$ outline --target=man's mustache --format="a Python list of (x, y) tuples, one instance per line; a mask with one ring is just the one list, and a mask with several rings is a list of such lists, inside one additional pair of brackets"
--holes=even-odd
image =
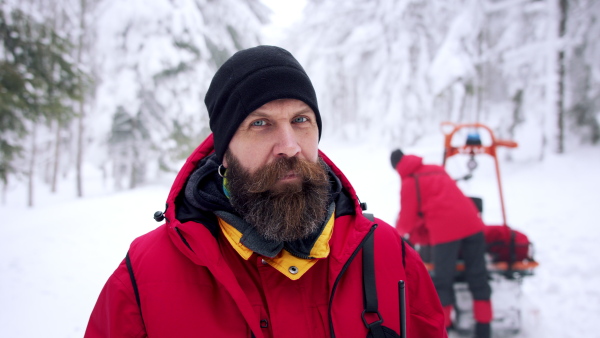
[(303, 182), (313, 179), (316, 175), (315, 170), (322, 169), (319, 163), (315, 163), (295, 157), (281, 157), (268, 164), (258, 170), (252, 176), (251, 182), (248, 182), (248, 192), (255, 193), (261, 193), (269, 190), (280, 180), (285, 177), (289, 176), (291, 172), (300, 177)]

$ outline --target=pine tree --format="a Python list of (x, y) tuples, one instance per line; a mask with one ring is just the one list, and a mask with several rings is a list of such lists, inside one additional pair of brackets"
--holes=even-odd
[(62, 123), (75, 117), (71, 102), (79, 99), (81, 91), (80, 80), (85, 75), (69, 57), (72, 45), (67, 39), (60, 35), (48, 25), (17, 9), (6, 10), (4, 6), (0, 10), (0, 36), (2, 40), (0, 60), (0, 178), (6, 185), (9, 175), (20, 171), (13, 163), (23, 155), (22, 142), (32, 130), (34, 125), (39, 123), (50, 124), (53, 120)]
[(109, 141), (109, 150), (113, 165), (113, 175), (115, 179), (115, 187), (119, 190), (124, 188), (123, 183), (124, 179), (128, 184), (128, 188), (133, 189), (145, 181), (145, 164), (143, 163), (145, 151), (151, 146), (148, 142), (149, 138), (149, 133), (147, 127), (141, 118), (141, 114), (131, 115), (124, 107), (120, 106), (114, 114)]

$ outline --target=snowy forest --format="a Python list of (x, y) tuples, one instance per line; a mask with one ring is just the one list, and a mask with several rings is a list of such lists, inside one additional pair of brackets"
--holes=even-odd
[(303, 64), (317, 91), (325, 138), (353, 142), (375, 142), (387, 148), (413, 145), (429, 133), (438, 133), (441, 121), (486, 123), (499, 137), (517, 141), (520, 147), (509, 156), (527, 161), (543, 161), (549, 153), (566, 153), (582, 144), (600, 145), (600, 2), (591, 0), (355, 0), (338, 1), (308, 0), (296, 22), (278, 32), (276, 43), (264, 34), (274, 13), (260, 0), (52, 0), (0, 0), (0, 181), (4, 202), (15, 186), (27, 186), (27, 205), (36, 206), (36, 190), (58, 191), (65, 180), (75, 181), (73, 195), (85, 197), (87, 168), (98, 169), (112, 190), (134, 189), (178, 170), (183, 160), (210, 132), (203, 98), (214, 72), (235, 51), (264, 43), (277, 44), (289, 50)]

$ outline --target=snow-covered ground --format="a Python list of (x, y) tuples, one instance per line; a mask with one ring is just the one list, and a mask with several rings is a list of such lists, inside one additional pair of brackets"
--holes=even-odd
[[(59, 196), (51, 196), (39, 185), (35, 209), (26, 208), (24, 190), (9, 190), (6, 203), (0, 207), (4, 219), (0, 224), (0, 337), (82, 337), (90, 312), (105, 281), (124, 256), (131, 240), (157, 226), (152, 217), (155, 210), (162, 210), (169, 187), (166, 183), (120, 193), (110, 193), (98, 175), (87, 182), (85, 199), (72, 198), (74, 188), (63, 183)], [(548, 155), (544, 162), (501, 162), (501, 168), (509, 225), (526, 233), (535, 244), (536, 257), (541, 264), (533, 276), (523, 282), (523, 330), (517, 337), (600, 337), (596, 324), (600, 316), (600, 244), (600, 225), (596, 211), (600, 204), (600, 148), (580, 148), (563, 155)], [(320, 147), (346, 174), (354, 185), (361, 199), (376, 216), (393, 224), (399, 207), (399, 179), (388, 163), (390, 149), (376, 145), (348, 145), (323, 140)], [(482, 160), (476, 176), (481, 173), (480, 183), (470, 182), (464, 189), (484, 196), (484, 219), (489, 223), (499, 222), (498, 199), (492, 168)], [(426, 162), (441, 164), (441, 138), (404, 151), (424, 156)]]

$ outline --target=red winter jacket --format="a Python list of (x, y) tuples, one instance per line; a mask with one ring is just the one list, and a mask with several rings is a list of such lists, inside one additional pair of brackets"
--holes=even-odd
[[(213, 142), (210, 136), (189, 158), (177, 177), (167, 200), (166, 222), (153, 231), (134, 240), (128, 254), (138, 289), (140, 308), (137, 303), (131, 277), (124, 261), (110, 277), (102, 291), (90, 318), (85, 337), (178, 337), (366, 337), (367, 331), (360, 316), (363, 310), (362, 267), (361, 244), (375, 224), (363, 216), (356, 194), (343, 174), (325, 155), (320, 154), (340, 180), (347, 194), (352, 197), (347, 206), (337, 205), (329, 257), (318, 262), (298, 280), (292, 281), (270, 266), (263, 264), (255, 252), (248, 261), (243, 261), (222, 238), (222, 233), (212, 234), (204, 224), (192, 221), (181, 223), (175, 217), (176, 198), (199, 161), (213, 151)], [(401, 240), (396, 231), (381, 220), (376, 219), (374, 252), (379, 310), (386, 326), (399, 333), (398, 280), (406, 280), (407, 333), (409, 338), (432, 337), (447, 337), (441, 305), (429, 275), (417, 254), (406, 244), (403, 258)], [(248, 278), (255, 278), (252, 282), (262, 284), (262, 300), (248, 290)], [(268, 304), (268, 310), (262, 307), (263, 302)], [(242, 269), (252, 269), (247, 275)]]
[[(455, 182), (446, 172), (443, 167), (436, 165), (424, 165), (420, 157), (412, 155), (404, 155), (395, 167), (401, 178), (401, 191), (400, 195), (401, 205), (396, 227), (401, 235), (409, 234), (412, 244), (423, 244), (434, 245), (452, 241), (467, 237), (483, 230), (484, 224), (479, 216), (475, 205), (460, 189)], [(417, 191), (417, 184), (419, 188), (419, 195)], [(418, 215), (420, 210), (422, 217)]]

